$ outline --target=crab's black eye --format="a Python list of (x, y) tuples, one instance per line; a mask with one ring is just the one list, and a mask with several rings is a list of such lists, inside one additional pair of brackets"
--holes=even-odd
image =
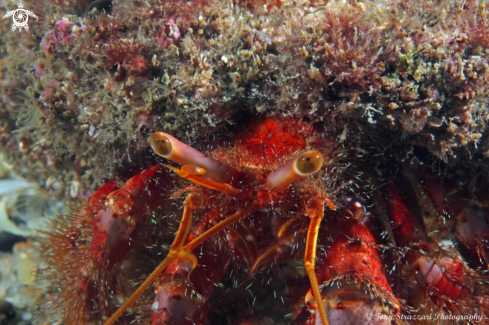
[(169, 156), (172, 150), (172, 145), (169, 139), (161, 132), (156, 132), (151, 136), (150, 141), (151, 146), (156, 153), (164, 157), (165, 157)]
[(323, 158), (321, 154), (317, 151), (309, 151), (304, 153), (298, 157), (295, 164), (297, 171), (304, 175), (309, 175), (319, 170), (323, 164)]

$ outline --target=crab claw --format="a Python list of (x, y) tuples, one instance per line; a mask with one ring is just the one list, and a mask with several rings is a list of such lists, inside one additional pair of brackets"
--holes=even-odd
[[(393, 293), (383, 271), (383, 264), (379, 255), (374, 247), (375, 241), (368, 228), (356, 220), (350, 220), (341, 227), (342, 231), (334, 240), (330, 249), (320, 278), (325, 285), (322, 294), (322, 300), (330, 324), (340, 324), (344, 325), (351, 324), (372, 324), (379, 325), (390, 324), (392, 319), (400, 311), (400, 303)], [(322, 324), (320, 319), (316, 316), (318, 308), (310, 290), (306, 297), (306, 304), (310, 312), (314, 314), (313, 318), (316, 325)]]
[[(391, 320), (393, 316), (386, 314), (385, 308), (379, 299), (374, 299), (361, 288), (354, 284), (350, 283), (346, 284), (341, 284), (341, 288), (334, 285), (324, 290), (323, 296), (323, 300), (330, 325), (358, 325), (386, 325), (391, 324)], [(316, 317), (314, 325), (322, 325), (320, 318)], [(307, 294), (306, 299), (312, 299)]]

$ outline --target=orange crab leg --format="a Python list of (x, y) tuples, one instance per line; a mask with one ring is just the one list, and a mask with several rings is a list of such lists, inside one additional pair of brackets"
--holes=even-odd
[(242, 219), (246, 218), (249, 214), (254, 212), (257, 208), (257, 204), (253, 201), (250, 205), (244, 208), (239, 210), (231, 216), (225, 219), (194, 239), (183, 247), (184, 250), (191, 251), (198, 246), (203, 242), (225, 228)]
[(148, 277), (138, 288), (117, 310), (103, 325), (111, 325), (115, 323), (123, 314), (141, 295), (160, 275), (166, 268), (171, 262), (178, 258), (178, 252), (172, 250), (166, 257), (155, 269)]
[(183, 245), (187, 237), (191, 227), (193, 219), (193, 214), (196, 209), (192, 202), (192, 193), (185, 198), (184, 204), (184, 209), (182, 218), (177, 234), (171, 247), (171, 251), (178, 251)]
[(312, 198), (307, 205), (307, 214), (311, 220), (307, 233), (305, 253), (304, 260), (304, 264), (310, 280), (314, 298), (320, 315), (321, 320), (323, 325), (329, 325), (322, 299), (315, 270), (316, 253), (318, 233), (320, 224), (324, 216), (324, 203), (316, 198)]
[(290, 228), (293, 224), (301, 218), (301, 216), (297, 215), (288, 220), (281, 226), (279, 231), (277, 235), (278, 238), (282, 238), (284, 235), (286, 230)]
[(184, 204), (184, 210), (182, 219), (176, 236), (172, 244), (170, 252), (148, 277), (138, 288), (117, 310), (103, 325), (113, 325), (117, 319), (121, 317), (124, 312), (137, 300), (140, 296), (156, 279), (166, 268), (169, 264), (175, 260), (181, 255), (187, 257), (185, 253), (181, 254), (181, 249), (188, 235), (193, 219), (193, 214), (195, 210), (195, 206), (192, 202), (193, 198), (192, 193), (186, 197)]
[(196, 264), (196, 259), (192, 259), (193, 254), (189, 253), (200, 244), (220, 231), (238, 221), (247, 217), (250, 213), (254, 212), (257, 208), (256, 202), (253, 202), (248, 206), (243, 209), (241, 209), (231, 216), (225, 219), (208, 230), (184, 246), (182, 246), (188, 234), (192, 222), (193, 210), (191, 200), (190, 194), (185, 201), (184, 215), (175, 239), (172, 245), (172, 249), (162, 262), (156, 268), (129, 298), (103, 325), (112, 325), (139, 297), (158, 277), (167, 267), (168, 265), (179, 257), (184, 258), (191, 259), (195, 268)]
[(250, 271), (250, 275), (251, 274), (255, 273), (256, 269), (265, 261), (269, 259), (269, 258), (274, 252), (283, 247), (285, 247), (288, 245), (277, 242), (258, 257), (256, 261), (252, 267)]

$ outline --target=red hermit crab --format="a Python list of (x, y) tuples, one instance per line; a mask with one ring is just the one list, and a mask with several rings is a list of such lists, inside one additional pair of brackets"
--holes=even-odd
[[(125, 291), (123, 280), (117, 278), (122, 264), (139, 263), (130, 256), (136, 241), (145, 236), (140, 230), (147, 227), (145, 219), (161, 207), (168, 206), (171, 199), (185, 195), (179, 229), (167, 256), (141, 286), (105, 324), (112, 324), (143, 291), (158, 278), (155, 286), (156, 298), (151, 308), (153, 324), (177, 324), (189, 322), (204, 322), (206, 317), (205, 303), (209, 295), (225, 273), (231, 259), (225, 251), (229, 251), (252, 273), (262, 264), (283, 257), (288, 247), (293, 246), (307, 234), (304, 257), (306, 269), (312, 284), (314, 298), (319, 299), (320, 295), (315, 269), (317, 236), (326, 206), (333, 211), (336, 207), (328, 190), (333, 180), (322, 167), (324, 159), (330, 166), (334, 161), (336, 146), (320, 128), (306, 121), (285, 117), (269, 117), (258, 121), (239, 133), (232, 144), (214, 149), (206, 156), (169, 135), (158, 131), (150, 137), (151, 147), (160, 155), (182, 167), (157, 164), (134, 175), (129, 171), (124, 184), (115, 180), (109, 182), (92, 195), (85, 207), (74, 219), (71, 227), (64, 227), (57, 233), (49, 235), (50, 257), (56, 268), (53, 277), (68, 289), (67, 293), (53, 298), (51, 309), (71, 307), (73, 311), (64, 315), (64, 322), (82, 324), (102, 320), (111, 314), (118, 303), (115, 298)], [(175, 176), (170, 174), (170, 169), (189, 183), (174, 193)], [(324, 309), (320, 303), (319, 313), (326, 324)], [(197, 257), (195, 252), (199, 246), (201, 254)]]
[[(304, 299), (295, 316), (294, 324), (389, 324), (405, 304), (397, 295), (404, 295), (398, 286), (395, 291), (390, 285), (413, 272), (415, 278), (408, 286), (414, 291), (424, 293), (441, 310), (453, 312), (458, 310), (457, 299), (469, 310), (485, 312), (488, 303), (481, 285), (473, 285), (469, 279), (483, 277), (468, 270), (461, 262), (442, 251), (406, 206), (405, 197), (396, 190), (405, 186), (396, 181), (383, 186), (388, 203), (388, 212), (396, 245), (386, 246), (379, 233), (385, 229), (378, 226), (361, 198), (347, 197), (343, 208), (336, 211), (339, 201), (336, 167), (340, 149), (320, 124), (297, 118), (273, 115), (257, 119), (239, 131), (230, 143), (221, 142), (204, 154), (188, 146), (166, 133), (156, 132), (149, 139), (151, 147), (171, 165), (157, 163), (141, 171), (128, 170), (96, 191), (80, 211), (66, 218), (56, 231), (47, 233), (43, 246), (50, 264), (45, 274), (55, 285), (44, 310), (49, 322), (55, 320), (70, 324), (114, 324), (121, 316), (124, 322), (163, 324), (209, 324), (210, 296), (228, 272), (231, 263), (238, 262), (249, 275), (255, 274), (261, 265), (279, 263), (288, 259), (303, 259), (310, 285), (300, 292)], [(399, 277), (385, 274), (386, 265), (385, 256), (381, 253), (385, 248), (400, 252), (398, 260), (409, 264)], [(250, 316), (238, 324), (260, 324)], [(158, 260), (159, 265), (152, 271), (146, 260)], [(178, 230), (174, 236), (171, 225), (175, 220), (179, 222)], [(326, 249), (316, 262), (318, 245)], [(154, 282), (155, 297), (145, 291)], [(133, 284), (143, 283), (135, 290)]]
[[(338, 147), (318, 124), (290, 117), (273, 116), (260, 119), (238, 133), (231, 144), (222, 145), (205, 155), (165, 133), (155, 132), (149, 140), (155, 152), (182, 167), (157, 164), (136, 173), (128, 171), (118, 180), (112, 180), (94, 193), (81, 211), (70, 218), (66, 227), (58, 227), (59, 232), (48, 234), (46, 249), (52, 266), (47, 273), (63, 290), (54, 293), (46, 309), (54, 313), (69, 309), (61, 321), (72, 324), (97, 323), (106, 320), (105, 324), (113, 324), (154, 281), (156, 296), (151, 304), (152, 324), (184, 324), (205, 323), (209, 308), (207, 299), (227, 271), (230, 263), (237, 260), (252, 275), (260, 265), (283, 261), (299, 245), (311, 286), (306, 302), (317, 323), (328, 324), (325, 307), (334, 314), (333, 319), (343, 320), (345, 313), (358, 313), (357, 319), (362, 318), (366, 309), (379, 308), (391, 314), (399, 312), (399, 303), (393, 295), (382, 269), (380, 255), (370, 246), (375, 240), (365, 222), (364, 205), (350, 203), (349, 211), (361, 221), (352, 220), (331, 227), (333, 232), (346, 227), (348, 236), (362, 242), (360, 246), (340, 238), (334, 249), (346, 254), (343, 261), (330, 260), (319, 274), (323, 282), (342, 278), (360, 282), (340, 289), (330, 288), (326, 298), (330, 303), (323, 303), (315, 269), (317, 241), (325, 211), (336, 210), (334, 193), (335, 177), (333, 169), (337, 163)], [(183, 210), (178, 231), (166, 257), (114, 314), (115, 307), (127, 297), (128, 279), (121, 274), (142, 273), (138, 241), (148, 246), (148, 240), (156, 234), (161, 222), (155, 217), (155, 211), (168, 211), (169, 202), (185, 195)], [(352, 293), (365, 290), (361, 284), (369, 288), (369, 297), (366, 304), (356, 301), (350, 302)], [(174, 188), (179, 181), (170, 170), (189, 182), (180, 188)], [(355, 264), (358, 259), (370, 265)]]

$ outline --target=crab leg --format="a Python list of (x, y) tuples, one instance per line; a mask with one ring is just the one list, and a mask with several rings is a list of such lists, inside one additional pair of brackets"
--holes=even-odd
[[(395, 316), (400, 311), (400, 302), (393, 294), (383, 270), (384, 266), (379, 253), (374, 246), (376, 242), (366, 223), (362, 224), (357, 220), (350, 219), (345, 221), (340, 228), (328, 251), (328, 255), (319, 273), (320, 280), (324, 287), (322, 300), (312, 299), (310, 290), (306, 296), (306, 303), (308, 310), (316, 313), (321, 304), (327, 309), (329, 320), (332, 324), (341, 324), (384, 325), (391, 324), (390, 318)], [(318, 317), (314, 316), (310, 324), (319, 324)]]
[(257, 205), (254, 200), (251, 204), (243, 209), (238, 210), (236, 213), (217, 224), (187, 244), (181, 249), (191, 251), (198, 246), (204, 241), (208, 239), (220, 231), (238, 221), (245, 218), (252, 213), (257, 210)]
[(305, 253), (304, 260), (304, 264), (309, 277), (313, 294), (317, 304), (322, 324), (325, 325), (329, 325), (324, 306), (322, 303), (322, 299), (315, 270), (316, 254), (317, 242), (319, 227), (324, 215), (324, 203), (317, 198), (313, 198), (308, 201), (306, 213), (311, 220), (307, 233)]
[(178, 252), (172, 250), (167, 256), (155, 269), (147, 278), (138, 288), (117, 310), (103, 325), (111, 325), (115, 323), (124, 313), (141, 295), (158, 277), (166, 268), (171, 262), (178, 258)]
[(169, 264), (178, 258), (180, 254), (182, 246), (186, 239), (192, 224), (193, 214), (196, 209), (194, 203), (192, 202), (194, 198), (192, 194), (189, 194), (184, 201), (184, 211), (180, 226), (169, 253), (166, 257), (155, 269), (148, 277), (128, 299), (117, 310), (103, 325), (109, 325), (114, 324), (116, 320), (122, 316), (122, 315), (139, 297), (156, 279), (166, 268)]
[[(175, 239), (172, 245), (172, 249), (162, 262), (156, 268), (148, 277), (117, 311), (113, 314), (111, 318), (104, 323), (104, 325), (112, 325), (139, 297), (156, 279), (167, 267), (167, 266), (178, 258), (186, 259), (191, 259), (194, 268), (196, 265), (196, 257), (190, 252), (203, 242), (223, 229), (244, 218), (257, 209), (257, 204), (253, 201), (250, 205), (238, 211), (234, 214), (214, 226), (190, 242), (186, 245), (181, 247), (188, 234), (192, 221), (193, 210), (190, 203), (185, 204), (184, 215), (181, 224)], [(190, 202), (190, 194), (184, 202)]]
[(193, 195), (191, 194), (186, 197), (184, 204), (184, 208), (183, 215), (177, 234), (171, 247), (171, 251), (178, 251), (183, 245), (186, 239), (191, 227), (193, 218), (193, 213), (195, 212), (196, 208), (192, 202)]
[[(318, 233), (320, 224), (324, 216), (324, 202), (333, 209), (337, 207), (328, 199), (324, 199), (317, 197), (312, 197), (307, 200), (306, 205), (306, 214), (311, 220), (307, 233), (306, 246), (304, 261), (305, 267), (309, 277), (314, 297), (318, 303), (318, 309), (323, 325), (329, 325), (324, 306), (321, 303), (322, 300), (315, 271), (316, 252)], [(314, 150), (305, 152), (290, 161), (280, 168), (268, 175), (266, 182), (268, 187), (279, 192), (287, 190), (292, 183), (305, 178), (319, 170), (323, 163), (323, 156), (317, 151)], [(275, 245), (272, 249), (276, 249)]]
[(401, 193), (396, 187), (392, 186), (389, 190), (390, 195), (389, 208), (389, 216), (393, 225), (393, 232), (397, 245), (408, 248), (405, 256), (405, 260), (411, 267), (417, 282), (420, 288), (426, 291), (432, 301), (439, 306), (447, 311), (455, 311), (459, 306), (453, 302), (458, 301), (459, 305), (466, 303), (470, 306), (470, 297), (477, 283), (471, 280), (473, 276), (463, 263), (445, 253), (436, 242), (425, 234), (423, 227), (417, 220), (408, 207)]

